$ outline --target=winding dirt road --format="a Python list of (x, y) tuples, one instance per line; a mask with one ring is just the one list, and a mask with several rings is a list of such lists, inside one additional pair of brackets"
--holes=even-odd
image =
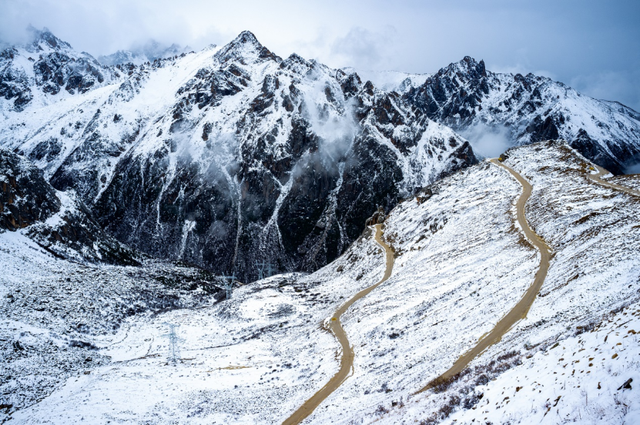
[(376, 224), (375, 241), (383, 247), (386, 253), (386, 268), (383, 278), (377, 283), (359, 292), (337, 309), (329, 322), (328, 328), (335, 336), (339, 342), (342, 348), (342, 356), (340, 362), (340, 369), (324, 386), (288, 418), (283, 423), (283, 425), (289, 425), (298, 424), (311, 414), (321, 403), (347, 379), (351, 372), (353, 367), (354, 353), (353, 349), (350, 345), (346, 333), (343, 328), (340, 320), (340, 316), (347, 311), (350, 306), (358, 300), (364, 297), (389, 278), (391, 274), (394, 262), (394, 254), (390, 246), (382, 241), (382, 231), (381, 224)]
[(611, 173), (602, 167), (595, 165), (598, 172), (597, 174), (588, 174), (587, 177), (591, 180), (598, 184), (614, 189), (621, 191), (634, 196), (640, 196), (640, 192), (629, 188), (624, 186), (619, 185), (603, 180), (602, 177), (606, 175)]
[(547, 274), (551, 254), (551, 250), (544, 240), (537, 235), (530, 227), (526, 219), (524, 210), (526, 203), (531, 195), (532, 187), (522, 176), (496, 159), (490, 161), (496, 165), (504, 168), (516, 178), (523, 188), (523, 192), (517, 202), (517, 220), (529, 242), (541, 252), (541, 259), (539, 269), (535, 276), (534, 281), (522, 298), (496, 325), (491, 332), (480, 339), (476, 346), (460, 357), (449, 370), (430, 382), (414, 394), (418, 394), (430, 389), (446, 381), (462, 371), (473, 359), (484, 351), (490, 346), (500, 341), (505, 334), (520, 320), (526, 317), (530, 308), (541, 288)]

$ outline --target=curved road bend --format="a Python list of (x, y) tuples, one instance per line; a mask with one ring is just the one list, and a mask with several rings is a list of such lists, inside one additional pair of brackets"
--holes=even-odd
[(496, 159), (490, 161), (496, 165), (504, 168), (515, 177), (518, 182), (523, 186), (523, 192), (516, 203), (517, 213), (517, 220), (529, 242), (541, 252), (541, 259), (539, 269), (532, 284), (518, 303), (496, 325), (491, 332), (478, 341), (477, 345), (460, 357), (451, 368), (415, 393), (418, 394), (430, 389), (446, 381), (462, 371), (473, 359), (484, 351), (490, 346), (500, 341), (503, 335), (510, 330), (513, 325), (520, 320), (525, 318), (530, 308), (541, 288), (546, 276), (551, 256), (551, 250), (544, 240), (537, 235), (530, 227), (525, 216), (525, 205), (531, 195), (532, 187), (522, 176)]
[(350, 345), (346, 334), (341, 324), (340, 317), (353, 303), (367, 295), (390, 277), (394, 262), (394, 254), (390, 246), (383, 242), (381, 238), (382, 234), (381, 224), (374, 225), (376, 229), (375, 238), (376, 242), (383, 247), (386, 253), (386, 268), (383, 278), (377, 283), (359, 292), (337, 309), (329, 322), (328, 328), (335, 336), (338, 340), (342, 348), (342, 356), (340, 362), (340, 369), (324, 386), (288, 418), (283, 423), (283, 425), (289, 425), (298, 424), (311, 414), (323, 401), (345, 381), (350, 374), (353, 367), (354, 353), (353, 349)]
[(631, 189), (627, 187), (608, 182), (609, 181), (601, 180), (604, 175), (610, 174), (610, 172), (603, 168), (594, 164), (598, 173), (596, 174), (588, 174), (587, 177), (591, 180), (598, 184), (614, 189), (621, 191), (634, 196), (640, 196), (640, 192), (636, 190)]

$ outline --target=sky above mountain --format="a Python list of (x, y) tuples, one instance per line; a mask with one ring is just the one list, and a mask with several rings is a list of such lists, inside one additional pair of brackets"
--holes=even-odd
[(391, 3), (378, 0), (269, 1), (241, 0), (232, 2), (185, 0), (178, 2), (166, 0), (0, 0), (0, 39), (9, 43), (21, 42), (26, 36), (25, 28), (30, 24), (37, 28), (46, 27), (75, 48), (98, 56), (141, 45), (151, 39), (167, 44), (176, 43), (198, 49), (210, 44), (225, 44), (247, 28), (265, 45), (283, 58), (294, 52), (336, 67), (350, 66), (365, 70), (396, 70), (417, 73), (430, 73), (467, 55), (485, 60), (488, 68), (497, 71), (541, 74), (563, 82), (593, 97), (619, 101), (640, 111), (640, 2), (623, 0), (613, 2), (592, 0), (542, 0), (535, 2), (496, 0), (477, 1), (471, 0), (432, 1), (400, 0)]

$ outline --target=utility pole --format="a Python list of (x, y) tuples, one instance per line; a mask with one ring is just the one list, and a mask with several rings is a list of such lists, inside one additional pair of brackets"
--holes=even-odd
[(261, 262), (255, 261), (255, 264), (258, 271), (258, 280), (262, 280), (264, 277), (264, 265), (265, 265), (264, 261)]
[[(256, 266), (258, 267), (259, 279), (262, 279), (266, 277), (269, 277), (273, 275), (273, 270), (272, 265), (270, 261), (265, 261), (257, 262), (256, 260)], [(265, 273), (266, 270), (266, 275)]]
[(223, 284), (225, 291), (227, 300), (231, 298), (232, 296), (233, 284), (236, 279), (235, 275), (231, 274), (233, 275), (228, 276), (226, 275), (218, 276), (223, 280)]
[(168, 360), (172, 362), (175, 366), (179, 356), (179, 352), (178, 343), (181, 339), (176, 335), (175, 329), (180, 326), (175, 324), (163, 323), (169, 326), (170, 332), (161, 336), (169, 338), (170, 347), (169, 352), (169, 356)]

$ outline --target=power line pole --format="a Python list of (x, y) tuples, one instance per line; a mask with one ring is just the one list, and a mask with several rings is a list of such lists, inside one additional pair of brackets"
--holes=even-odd
[[(273, 270), (272, 265), (270, 261), (265, 261), (257, 262), (256, 260), (256, 266), (258, 267), (259, 279), (262, 279), (266, 277), (271, 277), (269, 276), (273, 275)], [(266, 270), (266, 275), (265, 273)]]
[(178, 344), (181, 340), (176, 334), (175, 329), (180, 326), (175, 324), (163, 323), (168, 325), (170, 329), (169, 333), (161, 335), (168, 338), (170, 343), (169, 356), (168, 360), (175, 365), (178, 359), (179, 355), (179, 351)]
[(231, 298), (232, 296), (233, 284), (236, 279), (235, 275), (229, 275), (231, 276), (223, 275), (218, 277), (222, 279), (223, 279), (223, 285), (225, 290), (226, 298), (227, 300)]
[(258, 271), (258, 280), (262, 280), (264, 277), (264, 268), (265, 264), (263, 260), (262, 262), (255, 261), (255, 264)]

